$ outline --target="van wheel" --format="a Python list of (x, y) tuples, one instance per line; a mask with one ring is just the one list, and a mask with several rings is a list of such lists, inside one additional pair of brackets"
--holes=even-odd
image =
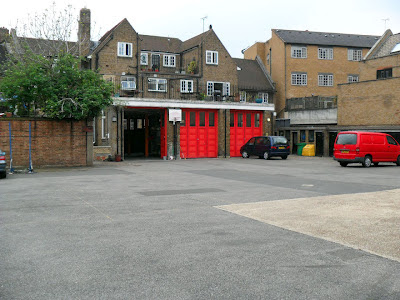
[(345, 167), (347, 167), (348, 163), (346, 162), (340, 162), (340, 166)]
[(366, 156), (364, 159), (363, 164), (362, 162), (363, 167), (366, 167), (367, 168), (371, 166), (372, 164), (372, 157), (370, 156)]
[(242, 157), (245, 158), (249, 158), (249, 156), (247, 152), (245, 151), (242, 152)]
[(397, 166), (400, 166), (400, 155), (397, 157), (397, 161), (396, 162)]
[(265, 160), (271, 159), (270, 158), (270, 157), (268, 153), (269, 152), (264, 152), (264, 155), (263, 156)]

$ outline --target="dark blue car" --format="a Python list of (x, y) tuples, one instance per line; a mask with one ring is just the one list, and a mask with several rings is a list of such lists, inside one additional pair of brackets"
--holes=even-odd
[(269, 159), (272, 157), (281, 157), (282, 159), (286, 159), (290, 153), (290, 146), (287, 139), (282, 136), (259, 136), (257, 137), (252, 137), (246, 144), (241, 147), (240, 152), (243, 158), (247, 158), (251, 156), (259, 156), (260, 158)]

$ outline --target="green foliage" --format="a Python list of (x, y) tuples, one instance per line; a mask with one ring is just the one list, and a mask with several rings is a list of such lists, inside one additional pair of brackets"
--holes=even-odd
[(80, 69), (78, 59), (74, 57), (70, 54), (62, 53), (54, 60), (48, 59), (30, 52), (27, 52), (21, 60), (15, 61), (11, 60), (6, 69), (4, 78), (0, 81), (0, 90), (3, 94), (4, 98), (8, 99), (11, 104), (19, 116), (37, 115), (41, 115), (45, 117), (57, 119), (74, 119), (78, 120), (87, 118), (91, 118), (98, 115), (100, 111), (111, 104), (112, 87), (110, 83), (104, 81), (100, 75), (91, 70), (86, 70)]
[(191, 61), (188, 66), (188, 72), (192, 74), (198, 73), (198, 70), (196, 61)]

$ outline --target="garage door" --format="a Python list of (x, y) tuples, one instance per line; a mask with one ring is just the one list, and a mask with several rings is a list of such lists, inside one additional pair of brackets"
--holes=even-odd
[(182, 159), (184, 158), (218, 157), (218, 132), (217, 111), (213, 110), (204, 110), (184, 109), (182, 112), (182, 118), (180, 130), (180, 150)]
[(240, 149), (242, 145), (248, 141), (251, 137), (256, 136), (262, 136), (262, 116), (261, 112), (247, 111), (231, 111), (230, 122), (230, 156), (235, 157), (240, 156)]

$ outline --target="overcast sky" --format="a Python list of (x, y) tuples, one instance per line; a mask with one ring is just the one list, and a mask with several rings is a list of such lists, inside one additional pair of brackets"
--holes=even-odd
[[(373, 35), (382, 35), (385, 29), (390, 29), (395, 33), (400, 33), (400, 0), (335, 0), (331, 1), (301, 0), (282, 0), (278, 1), (264, 0), (219, 1), (215, 0), (171, 0), (165, 1), (153, 0), (147, 1), (143, 0), (119, 1), (83, 0), (57, 0), (57, 9), (62, 10), (71, 4), (78, 18), (79, 10), (84, 7), (91, 9), (92, 23), (95, 23), (94, 40), (98, 38), (126, 17), (135, 30), (141, 34), (174, 37), (184, 41), (203, 32), (203, 17), (207, 17), (204, 21), (205, 31), (211, 23), (214, 30), (231, 55), (239, 58), (243, 57), (241, 50), (259, 41), (264, 42), (270, 38), (272, 29), (285, 29)], [(36, 12), (40, 14), (47, 8), (51, 7), (54, 0), (20, 0), (18, 1), (2, 1), (0, 13), (0, 27), (13, 28), (18, 23), (22, 25), (29, 15)]]

